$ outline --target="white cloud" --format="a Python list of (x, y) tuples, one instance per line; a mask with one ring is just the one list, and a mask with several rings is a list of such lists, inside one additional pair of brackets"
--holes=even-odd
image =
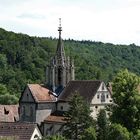
[(8, 0), (0, 0), (1, 5), (0, 6), (1, 11), (0, 14), (0, 26), (9, 30), (12, 30), (16, 32), (21, 32), (26, 33), (30, 35), (43, 36), (50, 36), (57, 37), (57, 33), (58, 19), (60, 17), (62, 18), (63, 34), (63, 38), (84, 39), (94, 40), (115, 43), (121, 43), (126, 44), (135, 43), (140, 45), (139, 36), (140, 26), (139, 12), (140, 14), (140, 0), (105, 0), (107, 1), (99, 0), (56, 0), (12, 0), (14, 1)]

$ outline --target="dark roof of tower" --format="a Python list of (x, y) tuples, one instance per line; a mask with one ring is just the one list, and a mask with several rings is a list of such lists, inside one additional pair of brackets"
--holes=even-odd
[(69, 99), (72, 95), (73, 94), (76, 92), (80, 94), (86, 101), (90, 102), (96, 93), (102, 82), (103, 81), (94, 81), (84, 80), (82, 81), (70, 81), (62, 92), (58, 98), (58, 101), (69, 101)]

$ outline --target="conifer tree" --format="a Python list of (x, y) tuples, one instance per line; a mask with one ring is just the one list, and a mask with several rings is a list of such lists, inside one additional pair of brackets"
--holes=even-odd
[(90, 112), (90, 108), (89, 106), (78, 93), (75, 93), (70, 99), (69, 105), (69, 109), (65, 115), (66, 124), (64, 126), (64, 136), (66, 136), (66, 138), (71, 139), (77, 140), (80, 139), (85, 130), (91, 126), (95, 125), (94, 124), (93, 118), (90, 116), (91, 110)]
[(107, 137), (109, 125), (108, 120), (106, 115), (106, 111), (102, 109), (101, 109), (98, 115), (97, 122), (97, 140), (107, 140)]

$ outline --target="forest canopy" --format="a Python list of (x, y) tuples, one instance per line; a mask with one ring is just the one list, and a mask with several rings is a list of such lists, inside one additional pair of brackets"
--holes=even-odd
[[(11, 32), (6, 31), (0, 28), (0, 83), (2, 87), (5, 87), (6, 95), (10, 94), (19, 97), (24, 88), (27, 83), (45, 83), (45, 69), (47, 64), (49, 64), (50, 60), (55, 53), (57, 44), (57, 38), (37, 37), (33, 37), (23, 34), (19, 33), (19, 34)], [(130, 71), (140, 76), (140, 48), (134, 44), (126, 45), (115, 45), (110, 43), (106, 43), (91, 41), (78, 41), (70, 39), (68, 40), (63, 40), (64, 45), (67, 56), (69, 56), (74, 59), (76, 72), (76, 80), (91, 80), (98, 79), (103, 80), (107, 82), (112, 80), (114, 76), (119, 70), (127, 68)]]

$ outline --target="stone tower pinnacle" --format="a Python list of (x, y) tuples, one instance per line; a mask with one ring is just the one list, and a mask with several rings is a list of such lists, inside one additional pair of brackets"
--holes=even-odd
[(46, 82), (49, 88), (58, 95), (60, 94), (63, 89), (70, 80), (74, 80), (75, 79), (74, 70), (75, 69), (74, 66), (74, 62), (72, 59), (71, 61), (69, 57), (66, 58), (65, 53), (63, 42), (61, 36), (62, 29), (61, 24), (61, 18), (59, 18), (59, 28), (58, 26), (59, 36), (57, 46), (56, 53), (54, 57), (52, 59), (50, 63), (51, 64), (47, 66), (46, 73), (46, 80), (47, 80)]

